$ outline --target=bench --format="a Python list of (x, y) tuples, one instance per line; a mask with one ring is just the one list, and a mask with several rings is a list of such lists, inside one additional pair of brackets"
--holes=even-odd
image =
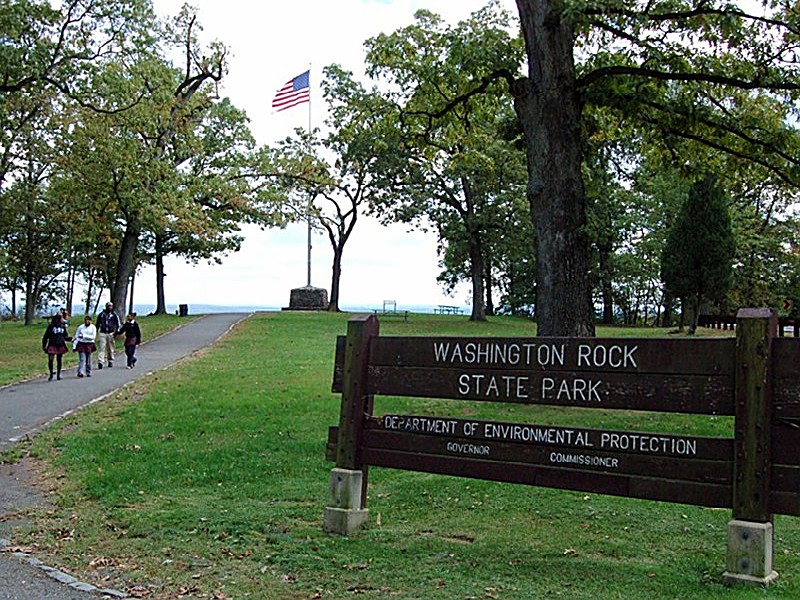
[[(737, 337), (684, 339), (644, 338), (534, 338), (379, 336), (379, 320), (374, 316), (355, 316), (348, 323), (347, 336), (337, 337), (332, 391), (341, 392), (339, 424), (329, 428), (325, 457), (337, 464), (330, 472), (328, 501), (323, 520), (325, 531), (349, 535), (358, 531), (367, 521), (367, 483), (369, 467), (383, 467), (668, 502), (730, 509), (726, 582), (769, 584), (777, 575), (772, 569), (772, 514), (800, 515), (800, 341), (777, 336), (777, 316), (766, 309), (742, 309), (736, 320)], [(616, 431), (567, 427), (530, 422), (500, 422), (464, 417), (472, 411), (419, 410), (414, 414), (373, 415), (375, 395), (421, 399), (428, 406), (432, 399), (576, 407), (582, 410), (634, 410), (733, 417), (734, 425), (731, 437), (710, 437), (671, 432)]]
[(462, 308), (457, 306), (449, 305), (438, 305), (434, 310), (434, 314), (452, 314), (450, 315), (462, 314)]

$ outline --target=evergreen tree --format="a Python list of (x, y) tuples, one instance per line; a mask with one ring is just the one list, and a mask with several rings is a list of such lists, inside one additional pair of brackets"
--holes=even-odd
[(730, 286), (732, 278), (732, 261), (735, 250), (735, 245), (727, 203), (724, 193), (713, 176), (707, 176), (693, 185), (668, 235), (662, 256), (661, 275), (668, 292), (681, 299), (684, 309), (691, 313), (690, 335), (696, 330), (701, 305), (703, 301), (722, 302)]

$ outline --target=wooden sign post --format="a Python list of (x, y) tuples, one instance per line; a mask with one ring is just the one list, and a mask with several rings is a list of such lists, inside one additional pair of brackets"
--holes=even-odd
[(348, 535), (355, 532), (367, 521), (368, 513), (366, 508), (367, 468), (362, 462), (360, 454), (360, 445), (363, 435), (364, 416), (372, 413), (372, 396), (367, 395), (366, 388), (368, 373), (368, 358), (371, 339), (379, 334), (379, 325), (375, 316), (353, 317), (348, 324), (344, 361), (343, 384), (336, 456), (337, 467), (331, 471), (329, 487), (329, 504), (324, 513), (324, 530)]
[(728, 525), (725, 581), (732, 583), (767, 585), (779, 576), (772, 568), (773, 542), (772, 514), (769, 506), (771, 467), (772, 399), (773, 386), (771, 364), (772, 341), (777, 336), (777, 316), (770, 309), (741, 309), (737, 315), (737, 352), (735, 390), (735, 484), (733, 490), (733, 518)]
[[(346, 336), (338, 338), (332, 390), (342, 394), (339, 426), (330, 427), (327, 457), (335, 461), (324, 522), (325, 530), (350, 535), (367, 521), (366, 488), (369, 465), (622, 496), (731, 509), (725, 579), (731, 583), (767, 585), (778, 575), (772, 570), (772, 513), (800, 515), (800, 339), (776, 337), (776, 321), (773, 311), (746, 309), (739, 312), (736, 338), (663, 339), (391, 337), (379, 335), (375, 316), (352, 318)], [(571, 428), (532, 423), (512, 423), (456, 418), (448, 415), (372, 414), (374, 395), (564, 406), (734, 416), (734, 437), (706, 437), (675, 434)]]

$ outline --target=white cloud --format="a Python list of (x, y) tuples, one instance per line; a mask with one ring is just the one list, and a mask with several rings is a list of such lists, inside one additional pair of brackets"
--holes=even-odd
[[(368, 38), (412, 23), (414, 12), (422, 7), (442, 15), (451, 24), (485, 5), (487, 0), (301, 0), (280, 3), (257, 0), (194, 0), (205, 41), (218, 39), (231, 49), (229, 74), (220, 90), (249, 115), (252, 131), (260, 144), (271, 144), (291, 134), (295, 127), (308, 127), (309, 115), (307, 104), (275, 114), (269, 106), (275, 91), (290, 79), (311, 67), (312, 99), (310, 104), (312, 126), (320, 126), (325, 114), (318, 86), (322, 67), (335, 62), (359, 75), (363, 69), (363, 42)], [(165, 266), (167, 304), (192, 303), (281, 307), (288, 304), (290, 290), (307, 284), (306, 227), (294, 224), (285, 230), (246, 229), (246, 239), (240, 252), (226, 257), (221, 265), (188, 265), (170, 258)], [(378, 307), (384, 299), (396, 300), (399, 308), (411, 305), (460, 304), (468, 302), (467, 287), (460, 288), (453, 299), (447, 297), (435, 281), (439, 271), (435, 237), (398, 225), (384, 227), (369, 219), (361, 219), (344, 251), (340, 305), (344, 307)], [(329, 289), (332, 253), (327, 238), (314, 234), (312, 242), (312, 285)], [(153, 303), (155, 299), (154, 269), (148, 268), (138, 277), (136, 288), (136, 303)], [(161, 16), (176, 15), (184, 0), (154, 0), (155, 9)], [(510, 11), (515, 9), (512, 1), (504, 0)]]

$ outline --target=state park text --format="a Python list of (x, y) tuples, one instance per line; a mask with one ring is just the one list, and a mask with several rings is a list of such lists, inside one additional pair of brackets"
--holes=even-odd
[[(512, 367), (550, 369), (566, 366), (570, 362), (579, 370), (591, 369), (634, 370), (638, 367), (636, 356), (639, 345), (617, 344), (582, 344), (519, 342), (484, 342), (480, 341), (462, 342), (433, 341), (433, 353), (436, 363), (453, 366), (480, 366), (506, 368)], [(530, 375), (462, 372), (457, 374), (458, 394), (463, 397), (477, 397), (526, 400), (532, 398), (584, 402), (601, 402), (605, 392), (602, 387), (602, 379), (582, 376), (566, 375), (561, 377), (542, 375), (534, 379)], [(568, 352), (571, 360), (567, 360)]]

